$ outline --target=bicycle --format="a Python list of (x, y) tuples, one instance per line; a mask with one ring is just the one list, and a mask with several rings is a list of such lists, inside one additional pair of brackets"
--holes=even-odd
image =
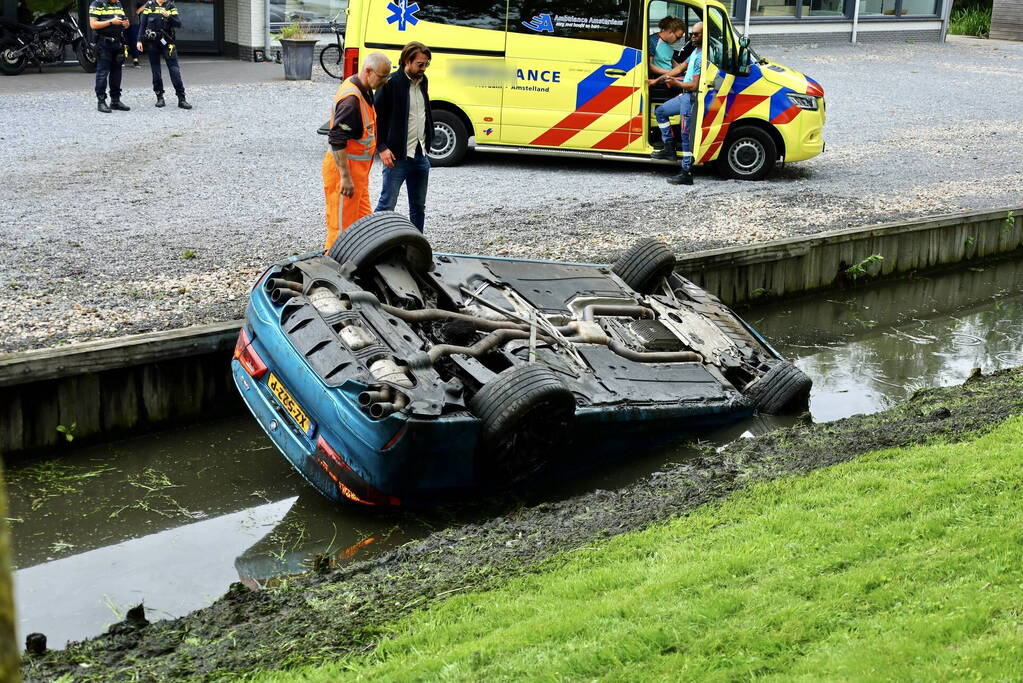
[(320, 54), (320, 64), (326, 74), (331, 77), (339, 80), (343, 79), (343, 49), (345, 25), (332, 20), (327, 26), (336, 34), (336, 42), (325, 47)]

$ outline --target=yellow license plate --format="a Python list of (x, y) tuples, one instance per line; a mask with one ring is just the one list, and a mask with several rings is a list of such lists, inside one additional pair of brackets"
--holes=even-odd
[(288, 413), (299, 427), (308, 435), (312, 435), (312, 423), (299, 404), (293, 398), (285, 387), (273, 373), (269, 373), (267, 383), (273, 394), (280, 404)]

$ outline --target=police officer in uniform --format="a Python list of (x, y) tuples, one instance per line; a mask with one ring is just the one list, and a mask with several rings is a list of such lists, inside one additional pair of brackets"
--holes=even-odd
[[(129, 107), (123, 104), (120, 99), (121, 93), (122, 67), (125, 59), (125, 48), (123, 33), (130, 23), (119, 0), (93, 0), (89, 9), (89, 26), (96, 34), (97, 65), (95, 90), (98, 100), (98, 111), (109, 114), (111, 110), (130, 111)], [(106, 103), (108, 81), (111, 103)]]
[(157, 98), (155, 107), (165, 107), (163, 83), (160, 62), (161, 56), (165, 62), (178, 99), (178, 107), (184, 109), (192, 109), (192, 105), (187, 102), (183, 83), (181, 78), (175, 41), (175, 29), (181, 26), (178, 10), (175, 6), (173, 0), (148, 0), (142, 10), (137, 49), (147, 53), (152, 73), (153, 88)]

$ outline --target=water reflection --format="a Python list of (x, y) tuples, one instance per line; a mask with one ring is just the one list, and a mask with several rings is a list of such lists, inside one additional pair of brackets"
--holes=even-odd
[[(700, 450), (792, 423), (792, 418), (762, 417), (700, 436), (695, 448), (690, 435), (653, 448), (647, 443), (626, 461), (582, 462), (550, 484), (523, 492), (517, 501), (464, 503), (426, 511), (375, 511), (354, 507), (336, 507), (321, 497), (294, 473), (247, 414), (243, 416), (87, 450), (77, 455), (9, 469), (8, 474), (20, 633), (40, 631), (49, 635), (51, 647), (99, 633), (129, 607), (145, 599), (150, 618), (177, 616), (213, 601), (235, 579), (257, 588), (279, 576), (307, 569), (314, 557), (337, 565), (365, 558), (449, 525), (480, 519), (514, 505), (560, 499), (598, 488), (616, 488), (639, 479), (671, 462), (684, 460)], [(825, 421), (878, 410), (909, 397), (917, 388), (962, 382), (976, 366), (987, 372), (1023, 362), (1023, 263), (1010, 263), (936, 278), (917, 278), (744, 313), (748, 320), (815, 380), (811, 400), (812, 420)]]
[(873, 412), (903, 401), (921, 388), (962, 383), (976, 367), (986, 373), (1023, 363), (1023, 264), (1012, 262), (940, 277), (913, 279), (846, 292), (844, 296), (758, 310), (759, 330), (814, 379), (810, 410), (814, 421), (824, 422), (855, 414)]

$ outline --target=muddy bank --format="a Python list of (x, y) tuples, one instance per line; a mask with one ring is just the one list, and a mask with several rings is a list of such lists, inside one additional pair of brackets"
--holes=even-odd
[(282, 581), (272, 589), (254, 593), (237, 583), (214, 605), (176, 620), (144, 625), (138, 621), (116, 624), (105, 636), (69, 646), (67, 650), (26, 660), (23, 672), (28, 680), (49, 680), (69, 672), (78, 680), (118, 680), (133, 676), (145, 680), (191, 677), (213, 678), (246, 671), (326, 659), (372, 648), (385, 623), (456, 592), (483, 589), (557, 553), (676, 516), (758, 480), (801, 473), (854, 458), (871, 450), (920, 443), (938, 435), (955, 440), (984, 430), (1013, 414), (1023, 413), (1023, 371), (1018, 369), (970, 379), (964, 386), (920, 391), (909, 402), (886, 412), (815, 426), (795, 427), (737, 443), (722, 453), (707, 452), (698, 462), (670, 467), (632, 486), (614, 491), (596, 491), (561, 502), (519, 509), (481, 523), (444, 530), (363, 563)]

